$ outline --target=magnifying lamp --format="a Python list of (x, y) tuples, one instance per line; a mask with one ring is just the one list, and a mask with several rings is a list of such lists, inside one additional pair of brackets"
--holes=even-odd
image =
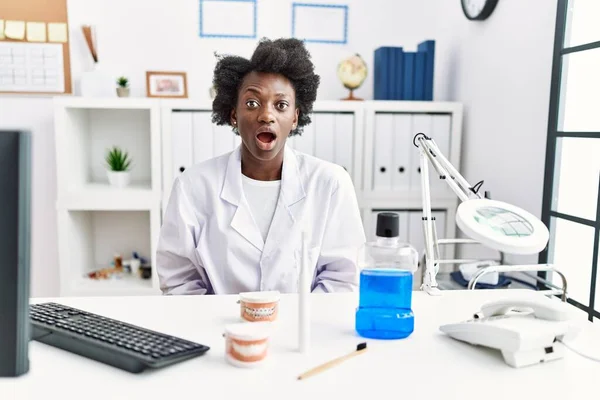
[[(549, 239), (549, 229), (536, 217), (519, 207), (503, 202), (480, 197), (479, 190), (483, 181), (472, 187), (439, 150), (434, 140), (419, 132), (413, 139), (413, 144), (420, 149), (421, 183), (423, 207), (423, 224), (425, 235), (425, 277), (421, 289), (433, 295), (440, 295), (436, 279), (440, 263), (452, 263), (469, 262), (474, 260), (440, 260), (439, 255), (439, 244), (462, 243), (479, 243), (504, 253), (523, 255), (539, 253), (546, 247)], [(428, 166), (430, 162), (441, 178), (445, 180), (461, 201), (457, 209), (456, 222), (458, 227), (473, 240), (438, 240), (431, 212), (431, 207)]]

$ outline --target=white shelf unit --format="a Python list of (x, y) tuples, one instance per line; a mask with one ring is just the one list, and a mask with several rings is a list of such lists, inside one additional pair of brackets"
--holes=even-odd
[[(156, 247), (160, 226), (161, 200), (160, 103), (154, 99), (135, 99), (131, 98), (101, 99), (73, 97), (61, 97), (54, 100), (57, 182), (57, 206), (60, 283), (60, 296), (143, 295), (160, 293), (157, 276), (154, 270)], [(87, 277), (88, 272), (110, 267), (115, 255), (120, 254), (124, 260), (130, 259), (134, 251), (149, 262), (152, 274), (150, 279), (124, 275), (119, 279), (94, 280)], [(131, 183), (126, 189), (109, 186), (104, 158), (108, 149), (116, 145), (127, 151), (132, 159)]]

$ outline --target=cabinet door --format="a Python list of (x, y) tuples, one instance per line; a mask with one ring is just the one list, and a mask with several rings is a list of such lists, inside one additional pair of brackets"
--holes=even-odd
[(303, 131), (301, 135), (297, 135), (287, 138), (290, 145), (299, 152), (314, 156), (315, 152), (315, 124), (314, 115), (311, 115), (311, 123), (308, 125), (303, 127)]
[(419, 261), (420, 263), (425, 251), (425, 242), (423, 228), (422, 213), (419, 209), (419, 211), (410, 211), (408, 217), (408, 224), (409, 230), (408, 234), (409, 242), (419, 253)]
[[(446, 159), (450, 160), (450, 156), (451, 126), (451, 115), (434, 115), (432, 118), (432, 131), (431, 136), (435, 142), (439, 149)], [(445, 181), (439, 178), (434, 169), (430, 167), (430, 179), (432, 192), (446, 192), (451, 190)], [(458, 168), (460, 167), (455, 165), (454, 167)]]
[(193, 163), (192, 140), (192, 113), (188, 112), (172, 112), (171, 137), (171, 145), (172, 151), (171, 153), (173, 180), (182, 172)]
[(392, 156), (393, 162), (393, 166), (390, 172), (392, 176), (392, 187), (394, 191), (410, 190), (410, 179), (409, 170), (411, 166), (411, 156), (416, 152), (418, 157), (418, 149), (412, 145), (412, 127), (410, 114), (399, 114), (394, 115), (393, 130), (393, 152)]
[(213, 134), (213, 127), (210, 113), (206, 112), (194, 112), (192, 117), (193, 133), (193, 160), (195, 164), (209, 159), (213, 157), (213, 143), (214, 139)]
[(317, 113), (314, 115), (315, 129), (315, 156), (323, 160), (331, 162), (335, 162), (335, 114), (331, 113)]
[[(411, 211), (409, 217), (409, 242), (419, 251), (420, 261), (425, 253), (425, 240), (423, 226), (423, 213), (420, 211)], [(435, 219), (434, 222), (438, 240), (446, 238), (445, 230), (446, 226), (446, 211), (432, 211), (432, 215)], [(439, 246), (440, 258), (445, 259), (447, 251), (447, 246)]]
[[(412, 119), (412, 128), (413, 136), (419, 133), (423, 133), (428, 136), (432, 136), (432, 119), (431, 115), (425, 114), (413, 114)], [(420, 159), (420, 153), (416, 147), (411, 158), (410, 179), (410, 184), (411, 190), (417, 191), (422, 189), (421, 188)], [(433, 170), (433, 167), (429, 163), (429, 170)], [(431, 172), (430, 174), (430, 184), (431, 180)]]
[(354, 125), (354, 121), (353, 114), (343, 113), (335, 114), (335, 139), (334, 143), (335, 163), (341, 166), (353, 177), (353, 159)]
[(393, 114), (377, 114), (375, 117), (375, 122), (373, 138), (373, 190), (380, 191), (389, 191), (392, 187), (392, 156), (393, 128)]
[(213, 147), (214, 157), (216, 157), (229, 152), (233, 150), (236, 134), (233, 132), (231, 127), (227, 125), (218, 126), (213, 124)]

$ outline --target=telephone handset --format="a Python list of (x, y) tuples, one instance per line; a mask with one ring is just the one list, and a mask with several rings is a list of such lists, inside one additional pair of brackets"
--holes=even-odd
[(564, 345), (560, 342), (565, 335), (573, 333), (572, 326), (570, 322), (570, 308), (566, 303), (552, 300), (540, 294), (539, 297), (530, 296), (523, 298), (509, 298), (484, 304), (472, 319), (457, 323), (442, 325), (440, 330), (455, 339), (472, 344), (493, 348), (500, 350), (507, 364), (514, 367), (520, 367), (562, 358), (564, 351)]
[(474, 318), (486, 318), (495, 316), (506, 315), (532, 314), (539, 319), (555, 321), (567, 321), (569, 318), (569, 310), (567, 304), (557, 301), (553, 301), (544, 297), (540, 299), (527, 298), (511, 299), (507, 299), (489, 302), (483, 305), (480, 312), (474, 315)]

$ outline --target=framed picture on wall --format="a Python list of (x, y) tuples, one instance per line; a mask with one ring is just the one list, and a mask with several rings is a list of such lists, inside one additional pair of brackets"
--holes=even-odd
[(146, 71), (147, 95), (149, 97), (178, 98), (188, 98), (187, 85), (187, 78), (185, 72), (150, 71)]

